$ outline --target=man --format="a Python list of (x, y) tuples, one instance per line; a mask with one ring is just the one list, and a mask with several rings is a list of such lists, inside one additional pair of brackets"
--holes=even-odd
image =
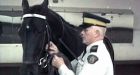
[[(99, 16), (87, 13), (83, 13), (83, 24), (81, 25), (80, 26), (81, 29), (82, 27), (81, 36), (83, 39), (83, 43), (87, 45), (87, 47), (85, 51), (78, 57), (78, 60), (74, 59), (71, 63), (73, 67), (73, 71), (67, 68), (67, 67), (64, 62), (62, 58), (55, 55), (52, 61), (52, 65), (59, 69), (58, 70), (58, 71), (60, 75), (113, 75), (113, 63), (111, 59), (111, 57), (104, 43), (103, 44), (104, 35), (105, 37), (106, 27), (107, 23), (110, 23), (110, 21), (104, 18), (100, 17)], [(51, 42), (51, 47), (54, 51), (54, 53), (59, 51), (56, 46), (52, 43)]]

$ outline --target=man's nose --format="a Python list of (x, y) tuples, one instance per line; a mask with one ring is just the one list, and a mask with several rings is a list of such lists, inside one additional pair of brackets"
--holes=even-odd
[(80, 36), (82, 37), (84, 33), (85, 32), (81, 31)]

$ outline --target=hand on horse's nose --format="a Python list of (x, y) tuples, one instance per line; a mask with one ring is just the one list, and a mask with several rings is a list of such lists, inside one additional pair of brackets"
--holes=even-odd
[(80, 36), (83, 37), (84, 32), (82, 31), (81, 30)]
[(46, 46), (46, 49), (47, 47), (49, 51), (50, 54), (56, 53), (60, 52), (59, 51), (56, 45), (52, 42), (49, 43), (49, 49), (48, 47), (48, 43)]

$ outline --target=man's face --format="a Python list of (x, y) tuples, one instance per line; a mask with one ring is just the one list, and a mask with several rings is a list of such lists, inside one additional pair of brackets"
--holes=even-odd
[(88, 27), (88, 28), (82, 30), (81, 32), (81, 36), (83, 40), (83, 44), (84, 43), (87, 45), (91, 44), (93, 42), (94, 38), (94, 31), (92, 27)]

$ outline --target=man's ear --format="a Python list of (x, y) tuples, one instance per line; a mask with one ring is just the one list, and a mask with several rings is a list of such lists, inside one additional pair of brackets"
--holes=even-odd
[(95, 30), (95, 35), (96, 37), (100, 36), (100, 31), (99, 30)]

